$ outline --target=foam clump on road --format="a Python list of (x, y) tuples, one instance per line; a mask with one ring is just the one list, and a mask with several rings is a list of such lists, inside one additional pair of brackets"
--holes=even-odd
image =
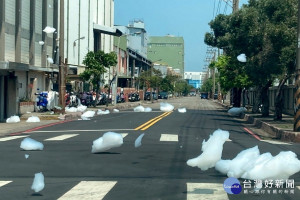
[(121, 112), (117, 109), (113, 109), (113, 112), (116, 113)]
[(297, 159), (297, 155), (294, 152), (290, 151), (284, 151), (282, 152), (281, 152), (277, 155), (273, 157), (270, 153), (265, 153), (261, 155), (255, 160), (254, 167), (250, 169), (241, 176), (242, 178), (255, 180), (256, 179), (265, 180), (269, 179), (273, 180), (282, 179), (286, 180), (287, 179), (294, 174), (300, 171), (300, 160)]
[(138, 106), (134, 108), (134, 112), (144, 112), (145, 110), (145, 108), (144, 107), (140, 105), (141, 106)]
[(80, 112), (84, 112), (87, 108), (87, 106), (81, 105), (80, 104), (77, 108), (77, 111)]
[(144, 135), (145, 135), (143, 132), (135, 141), (135, 148), (137, 148), (141, 146), (143, 144), (141, 142)]
[(254, 165), (255, 160), (260, 156), (260, 152), (257, 146), (251, 148), (241, 151), (234, 159), (230, 160), (221, 160), (216, 163), (215, 169), (220, 172), (224, 174), (227, 174), (228, 177), (232, 177), (239, 178), (248, 170), (252, 168)]
[(228, 110), (228, 114), (234, 116), (238, 116), (243, 113), (247, 111), (248, 110), (244, 107), (234, 107)]
[(41, 171), (40, 173), (36, 173), (32, 184), (31, 189), (35, 191), (37, 193), (44, 189), (45, 185), (44, 180), (44, 176)]
[(95, 111), (87, 111), (81, 115), (81, 117), (88, 118), (94, 117), (95, 113)]
[(15, 116), (12, 116), (6, 120), (6, 123), (15, 123), (20, 122), (20, 120), (19, 116), (13, 115)]
[(144, 112), (152, 112), (152, 108), (148, 107), (147, 106), (144, 110)]
[(166, 112), (168, 112), (174, 110), (174, 106), (168, 103), (162, 102), (160, 104), (160, 110)]
[(111, 111), (107, 110), (104, 111), (100, 109), (98, 109), (97, 114), (98, 115), (103, 115), (111, 113), (109, 112)]
[(70, 113), (73, 112), (77, 112), (77, 108), (75, 107), (65, 107), (65, 111)]
[(121, 134), (113, 132), (105, 132), (103, 136), (93, 141), (92, 149), (91, 153), (103, 152), (112, 148), (120, 147), (123, 143), (123, 138)]
[(35, 140), (27, 137), (28, 138), (23, 139), (21, 143), (20, 148), (24, 150), (43, 150), (44, 146), (42, 143)]
[(32, 116), (28, 118), (26, 122), (33, 123), (40, 122), (40, 121), (39, 117), (35, 116)]
[(25, 154), (25, 159), (28, 159), (29, 157), (29, 155), (27, 154)]
[(186, 111), (187, 113), (186, 108), (178, 108), (178, 112), (181, 113), (186, 113)]
[(230, 160), (221, 160), (217, 162), (215, 167), (217, 171), (227, 175), (229, 177), (241, 178), (253, 180), (272, 180), (287, 179), (294, 174), (300, 171), (300, 160), (298, 160), (296, 154), (290, 151), (284, 151), (273, 157), (270, 152), (264, 153), (260, 155), (259, 149), (256, 145), (255, 147), (244, 150), (239, 153), (234, 159)]
[(204, 171), (215, 166), (215, 165), (221, 158), (223, 149), (223, 145), (225, 141), (229, 139), (229, 133), (230, 132), (219, 129), (213, 132), (213, 133), (207, 141), (204, 140), (202, 143), (202, 151), (204, 152), (197, 157), (192, 159), (187, 160), (187, 165), (191, 166), (192, 167), (197, 167)]

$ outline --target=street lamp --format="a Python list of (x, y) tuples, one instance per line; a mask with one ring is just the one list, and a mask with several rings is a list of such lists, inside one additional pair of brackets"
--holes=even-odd
[(76, 45), (76, 41), (80, 40), (85, 39), (85, 36), (79, 38), (75, 40), (74, 39), (73, 46), (74, 48)]

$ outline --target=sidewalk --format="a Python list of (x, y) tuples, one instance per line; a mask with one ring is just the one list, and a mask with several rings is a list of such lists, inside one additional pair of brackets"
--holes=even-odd
[[(32, 129), (39, 127), (51, 126), (51, 124), (63, 123), (64, 122), (71, 120), (75, 120), (79, 119), (82, 113), (79, 112), (75, 113), (67, 113), (63, 115), (57, 114), (49, 114), (52, 112), (34, 112), (32, 113), (27, 113), (20, 116), (21, 121), (17, 123), (0, 123), (0, 137), (3, 136), (12, 134), (16, 134), (24, 132), (27, 130)], [(109, 105), (107, 108), (105, 104), (100, 106), (94, 107), (96, 108), (92, 107), (87, 108), (87, 110), (94, 110), (103, 109), (101, 110), (107, 109), (111, 112), (115, 109), (123, 110), (138, 106), (138, 105), (143, 104), (147, 104), (146, 102), (140, 101), (138, 102), (130, 102), (122, 103), (115, 105)], [(31, 116), (35, 116), (39, 117), (41, 121), (37, 123), (29, 123), (25, 121)]]
[[(300, 132), (294, 132), (293, 129), (294, 120), (293, 116), (287, 115), (283, 115), (283, 117), (282, 121), (274, 121), (272, 112), (269, 117), (261, 117), (261, 114), (255, 114), (251, 113), (251, 109), (242, 116), (241, 117), (246, 123), (253, 126), (256, 130), (255, 132), (262, 137), (266, 137), (283, 141), (287, 142), (291, 142), (300, 143)], [(217, 103), (228, 109), (230, 108), (229, 102), (222, 103), (218, 101), (214, 101)], [(261, 129), (262, 131), (259, 130)]]

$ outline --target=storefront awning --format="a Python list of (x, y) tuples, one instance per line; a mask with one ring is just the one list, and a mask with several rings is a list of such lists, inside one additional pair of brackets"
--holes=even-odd
[(120, 37), (122, 34), (122, 32), (120, 30), (113, 27), (110, 27), (97, 24), (94, 23), (93, 25), (93, 29), (102, 33), (106, 34)]

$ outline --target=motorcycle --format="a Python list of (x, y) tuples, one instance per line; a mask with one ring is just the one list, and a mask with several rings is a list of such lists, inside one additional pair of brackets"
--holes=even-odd
[(36, 99), (36, 103), (38, 104), (36, 104), (38, 111), (44, 112), (42, 111), (47, 111), (47, 109), (48, 99), (47, 101), (48, 93), (46, 92), (43, 92), (39, 93), (35, 93), (35, 95), (39, 95)]

